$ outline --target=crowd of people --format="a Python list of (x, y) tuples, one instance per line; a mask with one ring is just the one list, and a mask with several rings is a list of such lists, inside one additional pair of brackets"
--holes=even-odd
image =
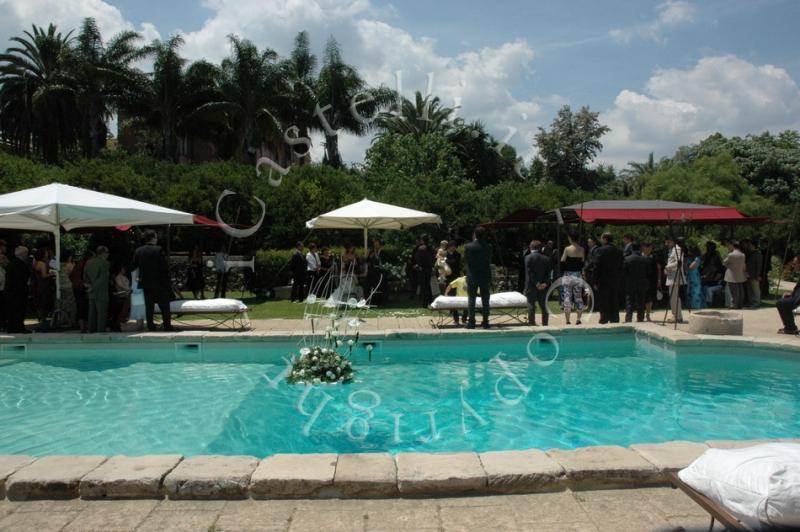
[(653, 308), (662, 300), (670, 310), (672, 322), (683, 322), (683, 308), (699, 309), (722, 304), (730, 308), (760, 307), (761, 295), (768, 290), (768, 276), (771, 266), (766, 244), (761, 248), (752, 240), (726, 242), (727, 254), (722, 258), (714, 241), (707, 242), (705, 252), (679, 238), (666, 238), (659, 254), (652, 242), (639, 242), (632, 234), (624, 234), (621, 247), (616, 246), (612, 233), (604, 233), (599, 241), (590, 235), (582, 245), (577, 235), (569, 235), (569, 243), (559, 255), (550, 242), (546, 244), (540, 239), (534, 239), (522, 253), (524, 290), (529, 302), (529, 323), (535, 323), (535, 304), (542, 309), (543, 323), (547, 324), (546, 297), (556, 278), (567, 325), (571, 323), (572, 309), (577, 313), (576, 325), (581, 323), (581, 314), (591, 300), (600, 315), (600, 323), (616, 323), (620, 321), (620, 311), (624, 310), (624, 321), (651, 321)]
[(319, 248), (313, 241), (306, 246), (301, 240), (297, 242), (290, 261), (290, 268), (292, 280), (290, 302), (304, 303), (310, 294), (319, 297), (334, 297), (342, 301), (346, 301), (353, 297), (360, 301), (366, 294), (374, 304), (380, 304), (384, 301), (385, 290), (383, 246), (381, 239), (374, 239), (365, 261), (361, 262), (352, 244), (347, 244), (340, 257), (335, 257), (330, 247), (326, 246)]
[[(161, 311), (163, 330), (171, 331), (170, 301), (172, 293), (168, 261), (161, 247), (157, 245), (157, 234), (153, 231), (145, 231), (142, 245), (136, 249), (130, 264), (110, 256), (109, 248), (101, 244), (81, 257), (69, 251), (63, 251), (58, 263), (52, 248), (47, 245), (37, 247), (32, 254), (26, 246), (16, 246), (11, 257), (7, 256), (6, 242), (0, 239), (0, 329), (17, 334), (30, 332), (25, 325), (26, 317), (31, 309), (39, 321), (38, 330), (59, 329), (79, 329), (83, 333), (121, 331), (121, 326), (132, 319), (146, 321), (148, 331), (155, 331), (154, 310), (156, 303)], [(141, 295), (141, 304), (133, 304), (134, 295)]]

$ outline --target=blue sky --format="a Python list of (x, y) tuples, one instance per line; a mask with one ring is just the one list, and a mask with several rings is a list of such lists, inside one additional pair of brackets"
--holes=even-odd
[[(393, 3), (382, 0), (181, 0), (0, 0), (0, 11), (13, 15), (0, 22), (0, 40), (32, 23), (43, 24), (52, 20), (64, 26), (74, 25), (84, 16), (94, 16), (108, 35), (123, 28), (136, 28), (149, 39), (185, 32), (187, 57), (219, 60), (227, 53), (226, 34), (235, 33), (286, 54), (297, 31), (308, 29), (317, 52), (331, 33), (340, 41), (346, 59), (359, 67), (370, 82), (394, 84), (394, 72), (401, 69), (405, 94), (424, 88), (427, 73), (434, 72), (433, 91), (450, 104), (460, 101), (462, 117), (482, 120), (499, 139), (516, 129), (510, 141), (526, 159), (536, 154), (531, 139), (538, 126), (548, 125), (559, 105), (590, 105), (612, 129), (599, 161), (624, 166), (629, 159), (643, 160), (651, 150), (657, 157), (670, 155), (678, 145), (694, 142), (716, 130), (731, 136), (797, 127), (800, 123), (800, 61), (799, 2), (794, 0), (661, 0), (653, 1), (609, 0), (462, 2), (409, 0)], [(360, 162), (369, 139), (341, 140), (346, 159)]]

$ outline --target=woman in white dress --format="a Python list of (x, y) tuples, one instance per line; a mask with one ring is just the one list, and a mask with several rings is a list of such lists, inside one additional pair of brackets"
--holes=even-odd
[(669, 252), (667, 264), (664, 269), (666, 277), (666, 283), (670, 299), (670, 305), (672, 316), (671, 322), (683, 322), (680, 294), (682, 288), (686, 283), (686, 278), (684, 269), (685, 247), (683, 239), (678, 238)]
[(137, 268), (131, 274), (132, 281), (131, 286), (131, 303), (129, 315), (129, 319), (137, 321), (137, 330), (144, 330), (145, 308), (143, 291), (139, 286), (139, 272)]

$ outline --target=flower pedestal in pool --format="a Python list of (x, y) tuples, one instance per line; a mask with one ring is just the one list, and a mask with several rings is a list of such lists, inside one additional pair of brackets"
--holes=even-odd
[(721, 335), (732, 336), (742, 336), (743, 332), (743, 317), (741, 313), (735, 312), (712, 310), (702, 310), (691, 313), (689, 320), (688, 332), (695, 334)]

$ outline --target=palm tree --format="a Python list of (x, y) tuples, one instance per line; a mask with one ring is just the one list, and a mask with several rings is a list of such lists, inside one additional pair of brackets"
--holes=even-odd
[(58, 31), (56, 25), (50, 24), (47, 30), (33, 25), (31, 32), (25, 31), (24, 36), (10, 38), (16, 44), (0, 55), (0, 130), (4, 139), (18, 152), (26, 156), (35, 153), (41, 155), (47, 163), (56, 163), (76, 146), (80, 121), (76, 93), (70, 69), (72, 51), (71, 46), (71, 32), (64, 35)]
[[(286, 88), (283, 109), (281, 113), (284, 123), (297, 127), (297, 137), (309, 138), (309, 132), (317, 128), (318, 119), (314, 114), (316, 98), (316, 77), (317, 57), (311, 53), (308, 33), (304, 31), (297, 34), (295, 41), (295, 45), (289, 57), (283, 61), (282, 66)], [(303, 145), (297, 145), (291, 151), (293, 161), (301, 164), (308, 147)]]
[(232, 49), (230, 56), (222, 61), (221, 68), (220, 101), (207, 103), (200, 108), (200, 112), (215, 110), (224, 111), (235, 139), (235, 152), (242, 162), (253, 160), (258, 149), (265, 143), (282, 144), (280, 119), (274, 114), (285, 91), (282, 69), (277, 62), (277, 54), (268, 48), (261, 53), (252, 42), (233, 36), (229, 36)]
[[(358, 117), (370, 117), (393, 102), (395, 92), (385, 87), (370, 88), (360, 76), (355, 67), (348, 65), (343, 61), (337, 42), (332, 37), (328, 42), (325, 50), (323, 62), (316, 84), (316, 95), (318, 99), (319, 110), (328, 124), (315, 126), (325, 135), (325, 154), (323, 162), (333, 167), (342, 167), (342, 161), (338, 146), (338, 133), (341, 131), (358, 136), (366, 135), (372, 128), (372, 122)], [(361, 102), (357, 107), (358, 114), (352, 112), (351, 107), (356, 98)]]
[(655, 163), (653, 151), (648, 156), (647, 161), (642, 163), (633, 161), (628, 162), (628, 167), (620, 172), (621, 176), (635, 196), (640, 197), (648, 177), (655, 173), (659, 167), (659, 163)]
[(418, 136), (429, 133), (437, 132), (447, 135), (455, 133), (460, 135), (461, 131), (456, 121), (450, 119), (456, 109), (443, 106), (439, 98), (431, 95), (423, 96), (421, 92), (417, 91), (413, 102), (405, 98), (402, 99), (400, 112), (395, 111), (382, 113), (378, 119), (378, 126), (383, 131), (378, 135), (389, 134), (412, 134)]
[(135, 45), (141, 36), (133, 31), (122, 31), (105, 44), (94, 19), (86, 18), (76, 41), (73, 70), (77, 88), (78, 102), (82, 117), (81, 124), (81, 137), (84, 157), (94, 157), (105, 147), (108, 130), (107, 124), (116, 109), (124, 105), (133, 97), (129, 91), (140, 85), (139, 81), (145, 75), (132, 65), (151, 54), (154, 49)]
[(137, 116), (147, 125), (159, 131), (160, 140), (159, 154), (162, 158), (178, 161), (187, 153), (190, 139), (201, 135), (197, 131), (204, 131), (204, 113), (198, 111), (207, 103), (221, 100), (219, 86), (221, 75), (219, 67), (205, 61), (197, 61), (188, 66), (186, 60), (179, 55), (179, 48), (184, 43), (182, 36), (176, 35), (163, 42), (155, 40), (151, 45), (155, 58), (152, 75), (139, 81), (140, 85), (133, 91), (137, 96), (124, 105), (133, 116)]
[(141, 37), (138, 33), (131, 31), (124, 31), (118, 34), (105, 45), (94, 18), (87, 18), (83, 22), (80, 32), (77, 37), (73, 64), (74, 78), (76, 82), (79, 107), (81, 111), (81, 136), (84, 157), (95, 157), (105, 145), (108, 133), (107, 123), (116, 108), (131, 98), (130, 88), (138, 86), (137, 81), (144, 75), (132, 65), (152, 53), (151, 47), (140, 47), (135, 44)]

